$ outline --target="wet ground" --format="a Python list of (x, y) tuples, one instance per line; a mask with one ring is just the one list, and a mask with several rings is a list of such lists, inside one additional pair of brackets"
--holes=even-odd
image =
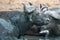
[(60, 37), (50, 37), (48, 38), (47, 36), (47, 39), (44, 38), (46, 37), (34, 36), (21, 36), (21, 38), (19, 39), (15, 39), (17, 40), (60, 40)]

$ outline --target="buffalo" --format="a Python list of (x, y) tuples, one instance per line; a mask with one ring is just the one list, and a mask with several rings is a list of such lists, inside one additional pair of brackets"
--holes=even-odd
[[(60, 36), (60, 7), (50, 8), (49, 8), (45, 6), (43, 8), (44, 12), (44, 14), (45, 14), (49, 17), (50, 21), (48, 25), (42, 26), (42, 29), (45, 30), (49, 30), (49, 31), (50, 36)], [(45, 11), (44, 9), (45, 7), (46, 9)]]
[[(15, 37), (19, 38), (19, 36), (24, 35), (26, 32), (27, 31), (34, 25), (40, 26), (45, 25), (47, 25), (49, 22), (49, 18), (47, 17), (43, 14), (41, 14), (43, 13), (39, 11), (41, 10), (37, 10), (36, 6), (32, 6), (32, 4), (30, 7), (26, 7), (26, 6), (23, 2), (23, 6), (24, 12), (16, 11), (8, 11), (0, 12), (1, 14), (5, 14), (6, 15), (1, 15), (0, 18), (0, 40), (15, 40), (14, 37)], [(10, 13), (11, 13), (11, 14), (10, 15)]]

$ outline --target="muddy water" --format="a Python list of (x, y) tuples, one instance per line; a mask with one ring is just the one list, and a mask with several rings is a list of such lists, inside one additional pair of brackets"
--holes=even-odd
[(19, 39), (15, 39), (18, 40), (60, 40), (60, 37), (50, 37), (46, 39), (44, 37), (36, 36), (21, 36), (21, 38)]

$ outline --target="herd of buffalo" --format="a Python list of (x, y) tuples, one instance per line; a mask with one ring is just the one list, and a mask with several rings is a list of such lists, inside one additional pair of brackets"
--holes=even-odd
[[(30, 7), (27, 7), (26, 4), (22, 3), (23, 7), (24, 12), (23, 10), (23, 12), (19, 11), (1, 11), (0, 14), (0, 40), (15, 40), (14, 37), (19, 38), (20, 38), (20, 36), (25, 34), (29, 29), (33, 28), (33, 29), (31, 29), (36, 32), (37, 29), (38, 34), (39, 33), (40, 35), (40, 32), (44, 30), (48, 30), (49, 31), (49, 35), (54, 36), (59, 36), (60, 34), (60, 7), (53, 8), (49, 8), (43, 4), (40, 4), (40, 9), (38, 6), (31, 4), (33, 3), (29, 3), (30, 5)], [(36, 27), (33, 26), (36, 25)], [(33, 30), (35, 28), (36, 30)]]

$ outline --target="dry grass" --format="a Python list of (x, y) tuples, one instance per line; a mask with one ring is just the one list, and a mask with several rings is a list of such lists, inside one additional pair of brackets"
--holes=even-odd
[(9, 11), (14, 10), (21, 10), (22, 12), (23, 8), (23, 7), (21, 3), (23, 3), (23, 2), (28, 6), (29, 5), (28, 2), (31, 2), (35, 5), (39, 6), (41, 4), (45, 4), (49, 6), (49, 7), (53, 7), (60, 6), (60, 1), (58, 0), (0, 0), (0, 11), (6, 11), (11, 10)]

